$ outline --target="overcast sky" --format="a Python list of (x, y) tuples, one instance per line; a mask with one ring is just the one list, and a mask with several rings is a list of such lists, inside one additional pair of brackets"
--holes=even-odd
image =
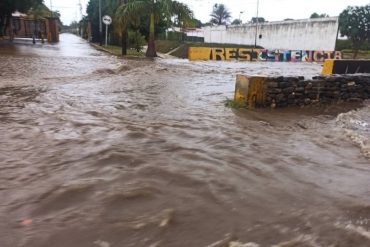
[[(342, 10), (346, 8), (349, 5), (363, 5), (370, 4), (370, 0), (259, 0), (259, 15), (269, 21), (276, 21), (288, 18), (297, 19), (304, 19), (309, 17), (313, 12), (329, 14), (331, 16), (338, 16)], [(203, 22), (207, 22), (210, 18), (209, 16), (212, 10), (212, 6), (216, 3), (223, 3), (230, 11), (232, 15), (232, 19), (236, 19), (240, 16), (243, 22), (249, 21), (253, 16), (256, 16), (257, 4), (257, 0), (177, 0), (187, 4), (194, 11), (195, 17)], [(53, 10), (59, 10), (61, 14), (63, 23), (68, 25), (74, 20), (80, 19), (79, 0), (51, 0), (53, 6)], [(80, 0), (83, 9), (82, 11), (84, 15), (88, 0)], [(50, 0), (45, 0), (46, 5), (50, 6)]]

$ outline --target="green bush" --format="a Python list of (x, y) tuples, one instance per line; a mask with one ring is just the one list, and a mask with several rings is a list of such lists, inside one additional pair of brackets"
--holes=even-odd
[(142, 48), (146, 43), (145, 37), (138, 31), (129, 31), (128, 34), (129, 49), (130, 48), (134, 49), (138, 52), (139, 52), (143, 49)]
[(241, 102), (239, 102), (232, 99), (228, 99), (228, 97), (224, 102), (225, 107), (233, 108), (235, 109), (244, 108), (248, 108), (246, 104), (247, 103)]

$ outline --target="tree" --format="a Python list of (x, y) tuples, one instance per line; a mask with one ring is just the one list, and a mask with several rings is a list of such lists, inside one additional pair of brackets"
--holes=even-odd
[(203, 23), (198, 19), (193, 18), (193, 21), (196, 28), (201, 28), (203, 25)]
[(210, 16), (212, 17), (210, 21), (212, 23), (218, 25), (226, 25), (229, 21), (231, 17), (231, 13), (228, 10), (224, 4), (216, 4), (213, 6), (213, 10)]
[(11, 17), (13, 12), (17, 11), (17, 10), (21, 12), (26, 12), (32, 7), (42, 3), (44, 1), (42, 0), (0, 0), (0, 36), (4, 35), (4, 32), (9, 24), (10, 24)]
[[(101, 4), (102, 16), (107, 15), (111, 16), (113, 20), (112, 24), (109, 27), (109, 32), (111, 39), (110, 38), (111, 43), (119, 45), (122, 42), (126, 42), (127, 38), (124, 34), (122, 39), (122, 33), (123, 31), (119, 21), (115, 17), (116, 11), (120, 5), (124, 4), (125, 0), (101, 0), (100, 2)], [(99, 0), (89, 0), (87, 7), (87, 16), (86, 21), (89, 21), (91, 24), (91, 34), (92, 42), (100, 42), (100, 32), (99, 28), (101, 20), (99, 18)], [(103, 31), (104, 32), (105, 25), (102, 25)], [(123, 50), (126, 51), (126, 49)]]
[(234, 19), (231, 23), (231, 25), (241, 25), (242, 24), (242, 20), (238, 19)]
[(339, 17), (339, 30), (342, 36), (347, 36), (352, 42), (353, 49), (354, 51), (353, 58), (356, 58), (358, 54), (358, 51), (361, 45), (370, 40), (370, 4), (364, 6), (350, 6), (341, 13)]
[(176, 1), (168, 0), (127, 0), (127, 4), (122, 4), (117, 10), (116, 14), (121, 21), (123, 26), (124, 25), (128, 26), (133, 20), (139, 16), (147, 16), (149, 19), (149, 28), (148, 47), (146, 53), (147, 57), (157, 57), (155, 46), (155, 31), (156, 21), (164, 20), (168, 23), (171, 23), (171, 19), (173, 16), (177, 16), (178, 22), (182, 25), (186, 23), (187, 19), (192, 19), (192, 13), (188, 7), (184, 4), (176, 3)]
[(187, 5), (179, 2), (177, 1), (172, 1), (171, 11), (172, 13), (171, 14), (175, 17), (174, 20), (174, 25), (181, 28), (187, 27), (191, 27), (196, 26), (196, 22), (193, 17), (193, 13)]
[(261, 17), (256, 18), (258, 17), (252, 17), (251, 22), (252, 23), (254, 24), (258, 22), (258, 23), (262, 23), (266, 22), (265, 18)]
[(319, 14), (315, 12), (312, 14), (311, 13), (310, 19), (321, 18), (325, 18), (330, 16), (324, 13), (323, 14)]

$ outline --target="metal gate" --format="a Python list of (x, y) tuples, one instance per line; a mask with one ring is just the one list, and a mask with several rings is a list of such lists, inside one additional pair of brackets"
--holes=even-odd
[(15, 37), (24, 38), (43, 38), (47, 37), (46, 19), (34, 19), (14, 18), (13, 16), (12, 21), (12, 30)]

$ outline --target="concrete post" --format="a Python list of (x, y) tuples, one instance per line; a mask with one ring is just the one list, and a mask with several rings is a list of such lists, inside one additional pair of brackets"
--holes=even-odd
[(249, 108), (253, 108), (265, 105), (266, 97), (266, 82), (265, 84), (266, 76), (255, 76), (237, 75), (236, 80), (235, 92), (234, 97), (234, 101), (242, 104), (246, 104)]
[(49, 17), (48, 19), (47, 17), (48, 33), (48, 42), (54, 43), (55, 42), (59, 42), (59, 37), (58, 22), (58, 18), (53, 17)]

